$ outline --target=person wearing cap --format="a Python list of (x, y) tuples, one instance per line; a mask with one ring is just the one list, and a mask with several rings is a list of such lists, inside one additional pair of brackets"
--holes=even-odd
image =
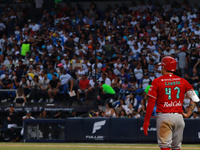
[(0, 76), (0, 80), (4, 79), (7, 73), (9, 73), (9, 71), (6, 67), (6, 69), (4, 69), (4, 73)]
[(6, 102), (7, 101), (9, 97), (9, 93), (7, 92), (9, 92), (9, 88), (10, 90), (13, 86), (12, 80), (9, 78), (10, 73), (9, 75), (8, 71), (5, 75), (5, 78), (2, 79), (0, 83), (2, 89), (7, 89), (8, 91), (6, 91), (0, 92), (2, 102)]
[(64, 66), (66, 63), (64, 62), (66, 61), (64, 60), (68, 58), (67, 54), (64, 53), (62, 59), (61, 58), (61, 62)]
[(17, 129), (15, 128), (17, 127), (11, 127), (11, 130), (10, 128), (6, 134), (6, 140), (9, 142), (19, 142), (20, 136), (20, 135)]
[(34, 65), (34, 60), (35, 59), (31, 58), (29, 60), (29, 65)]
[(64, 45), (63, 47), (61, 42), (63, 41), (59, 38), (55, 41), (57, 42), (56, 47), (61, 47), (62, 53), (64, 50)]
[[(103, 51), (100, 46), (100, 44), (96, 44), (96, 52), (98, 53), (102, 53)], [(95, 51), (94, 50), (93, 55), (95, 55)]]
[(29, 119), (36, 119), (32, 116), (31, 115), (31, 111), (27, 110), (26, 113), (26, 115), (22, 117), (22, 120)]
[[(36, 119), (32, 116), (31, 115), (31, 111), (27, 110), (26, 113), (26, 115), (22, 117), (22, 120), (31, 119)], [(20, 133), (23, 137), (24, 134), (24, 129), (23, 127)], [(32, 133), (28, 133), (28, 135), (30, 134)], [(28, 130), (28, 132), (29, 132), (29, 131)]]
[[(36, 73), (36, 71), (33, 66), (34, 65), (29, 65), (29, 70), (28, 68), (27, 74), (32, 74), (31, 77), (33, 78), (32, 76), (33, 74), (33, 77)], [(30, 79), (31, 79), (31, 78), (30, 77)]]
[(162, 71), (162, 67), (159, 65), (157, 64), (159, 63), (155, 63), (153, 72), (154, 72), (156, 78), (160, 77), (161, 75), (162, 77), (161, 69)]
[(64, 68), (60, 76), (60, 80), (61, 86), (65, 86), (63, 85), (68, 84), (71, 78), (71, 75), (67, 73), (67, 72)]
[(13, 127), (17, 127), (17, 121), (18, 119), (17, 114), (14, 109), (14, 104), (11, 104), (9, 110), (7, 117), (8, 127), (8, 129), (11, 129)]
[(138, 56), (141, 51), (141, 48), (140, 50), (137, 43), (136, 42), (133, 46), (132, 51), (131, 49), (130, 55), (135, 58), (138, 58)]
[(57, 64), (56, 72), (57, 72), (59, 76), (61, 75), (64, 69), (63, 70), (63, 65), (64, 64), (61, 63)]
[[(105, 75), (108, 76), (107, 69), (106, 67), (105, 67), (101, 69), (103, 75), (103, 73), (107, 74)], [(107, 63), (107, 62), (106, 61), (106, 63)]]

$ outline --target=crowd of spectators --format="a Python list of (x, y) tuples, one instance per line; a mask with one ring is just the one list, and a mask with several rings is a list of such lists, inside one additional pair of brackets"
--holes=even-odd
[[(107, 5), (104, 10), (98, 10), (96, 4), (92, 2), (88, 9), (84, 9), (78, 4), (73, 7), (71, 7), (69, 2), (63, 5), (56, 4), (50, 11), (40, 8), (41, 14), (34, 17), (30, 18), (30, 9), (21, 7), (13, 8), (9, 6), (2, 8), (0, 22), (0, 66), (1, 70), (0, 75), (0, 84), (2, 89), (17, 89), (16, 94), (11, 94), (5, 91), (1, 91), (1, 103), (6, 102), (10, 96), (16, 96), (14, 102), (23, 105), (28, 102), (36, 103), (37, 102), (54, 103), (58, 94), (67, 91), (73, 98), (73, 100), (77, 99), (79, 103), (82, 101), (91, 99), (90, 95), (98, 96), (97, 100), (103, 98), (105, 93), (94, 90), (99, 87), (105, 87), (104, 84), (111, 86), (114, 90), (114, 101), (119, 100), (122, 106), (130, 93), (136, 98), (137, 102), (129, 101), (125, 107), (136, 107), (136, 115), (139, 109), (145, 113), (145, 106), (141, 103), (144, 96), (144, 91), (151, 83), (153, 79), (161, 76), (161, 68), (158, 64), (164, 56), (172, 56), (178, 61), (176, 74), (184, 78), (189, 81), (197, 92), (200, 92), (200, 32), (199, 28), (200, 24), (200, 12), (198, 4), (190, 7), (186, 0), (181, 4), (177, 2), (167, 1), (162, 5), (157, 2), (156, 3), (140, 1), (129, 6), (116, 4), (115, 6)], [(129, 115), (125, 108), (120, 112)], [(105, 105), (104, 101), (97, 104), (101, 105)]]

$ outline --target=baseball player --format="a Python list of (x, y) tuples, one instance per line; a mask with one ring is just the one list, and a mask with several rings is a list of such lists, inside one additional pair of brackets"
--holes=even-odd
[(146, 113), (143, 126), (144, 134), (148, 135), (147, 131), (149, 126), (150, 118), (155, 104), (157, 101), (157, 124), (156, 122), (157, 130), (157, 138), (158, 144), (161, 150), (170, 150), (170, 148), (173, 150), (180, 150), (183, 136), (183, 132), (185, 125), (182, 114), (183, 110), (182, 109), (185, 92), (194, 102), (200, 102), (198, 97), (189, 83), (184, 79), (180, 77), (173, 74), (176, 70), (177, 62), (173, 57), (165, 56), (162, 60), (160, 64), (162, 67), (162, 76), (153, 80), (152, 84), (147, 95), (149, 96), (148, 104), (146, 109)]

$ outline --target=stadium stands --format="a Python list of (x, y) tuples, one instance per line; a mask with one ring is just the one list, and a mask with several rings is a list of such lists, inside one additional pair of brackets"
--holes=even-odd
[[(138, 118), (144, 116), (147, 102), (145, 90), (151, 83), (153, 79), (161, 76), (161, 68), (157, 65), (164, 56), (173, 56), (178, 62), (176, 74), (183, 77), (190, 82), (198, 94), (200, 90), (200, 32), (199, 28), (200, 24), (200, 14), (199, 3), (195, 4), (185, 1), (182, 3), (178, 1), (154, 2), (138, 1), (134, 2), (128, 1), (112, 3), (106, 2), (106, 6), (99, 2), (95, 3), (85, 2), (90, 3), (89, 7), (83, 2), (77, 3), (73, 2), (69, 3), (54, 3), (47, 5), (46, 1), (40, 1), (43, 3), (37, 3), (34, 9), (29, 1), (22, 1), (26, 3), (16, 3), (19, 1), (15, 1), (9, 5), (1, 5), (0, 12), (0, 94), (1, 117), (12, 102), (19, 110), (24, 111), (29, 107), (35, 114), (37, 118), (40, 109), (57, 108), (60, 110), (70, 109), (63, 114), (66, 119), (69, 115), (77, 116), (93, 109), (95, 110), (88, 116), (97, 117), (104, 117), (104, 112), (99, 105), (102, 98), (102, 91), (99, 83), (103, 80), (105, 83), (110, 85), (116, 92), (115, 96), (106, 101), (112, 103), (117, 117), (121, 116)], [(77, 93), (82, 76), (86, 76), (89, 81), (87, 100), (84, 100), (85, 96), (84, 93), (80, 93), (77, 99)], [(71, 108), (81, 113), (79, 114), (69, 113)], [(17, 106), (16, 102), (16, 97), (23, 99)], [(53, 116), (50, 110), (48, 114), (50, 118)], [(196, 112), (200, 112), (199, 108), (196, 108)], [(18, 88), (22, 87), (23, 91)]]

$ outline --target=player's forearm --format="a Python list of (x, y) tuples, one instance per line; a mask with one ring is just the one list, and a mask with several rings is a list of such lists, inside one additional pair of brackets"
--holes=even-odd
[(153, 111), (155, 104), (155, 99), (150, 97), (149, 96), (148, 104), (146, 110), (145, 118), (144, 121), (149, 123), (151, 115)]
[(196, 103), (192, 101), (190, 101), (190, 103), (187, 113), (183, 113), (183, 117), (185, 118), (189, 118), (191, 116), (196, 105)]

